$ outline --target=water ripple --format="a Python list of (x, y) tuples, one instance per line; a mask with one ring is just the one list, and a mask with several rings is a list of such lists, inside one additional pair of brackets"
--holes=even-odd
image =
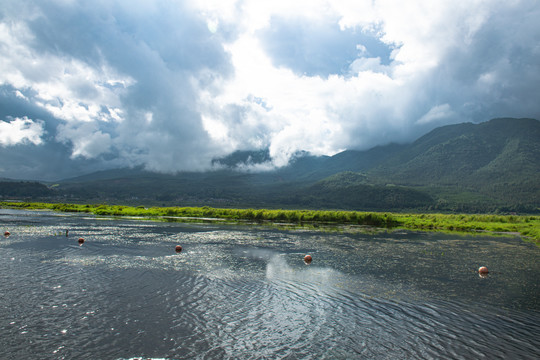
[[(481, 252), (490, 259), (500, 256), (500, 268), (490, 278), (482, 279), (466, 268), (478, 247), (469, 241), (456, 239), (384, 239), (362, 235), (356, 238), (307, 232), (290, 232), (240, 228), (119, 221), (105, 222), (91, 218), (25, 215), (22, 219), (13, 214), (0, 218), (11, 226), (12, 237), (0, 240), (0, 359), (41, 358), (50, 359), (95, 358), (125, 359), (144, 358), (191, 359), (349, 359), (354, 358), (403, 359), (540, 358), (540, 308), (538, 304), (538, 251), (518, 242), (501, 240), (501, 246), (489, 239), (490, 251)], [(511, 254), (518, 255), (529, 272), (525, 275), (513, 270)], [(452, 274), (429, 272), (434, 262)], [(306, 252), (314, 254), (314, 262), (307, 266), (302, 260)], [(181, 254), (174, 253), (174, 246), (180, 242), (185, 249)], [(88, 240), (80, 247), (76, 242), (78, 235)], [(428, 246), (436, 256), (422, 257)], [(65, 237), (62, 232), (67, 226), (73, 236)]]

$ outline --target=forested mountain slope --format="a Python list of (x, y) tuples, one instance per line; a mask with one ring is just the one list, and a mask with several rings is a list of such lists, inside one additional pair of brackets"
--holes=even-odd
[[(368, 210), (404, 210), (408, 209), (475, 212), (482, 211), (518, 211), (535, 212), (540, 210), (540, 120), (501, 118), (478, 124), (467, 123), (444, 126), (433, 130), (409, 144), (389, 144), (364, 151), (350, 150), (331, 156), (314, 156), (304, 152), (297, 153), (288, 166), (269, 171), (257, 171), (271, 166), (271, 158), (268, 150), (240, 151), (213, 162), (219, 170), (204, 172), (183, 172), (175, 174), (156, 174), (140, 168), (108, 170), (58, 182), (42, 196), (93, 202), (123, 202), (168, 205), (200, 205), (250, 207), (322, 208)], [(13, 195), (24, 196), (25, 190), (11, 189)], [(6, 197), (11, 196), (7, 190), (2, 193)]]

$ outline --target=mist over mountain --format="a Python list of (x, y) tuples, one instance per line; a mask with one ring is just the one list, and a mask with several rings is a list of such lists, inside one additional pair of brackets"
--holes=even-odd
[(498, 118), (481, 124), (467, 123), (443, 126), (431, 131), (410, 144), (391, 144), (362, 151), (348, 150), (332, 156), (313, 156), (306, 152), (299, 152), (293, 156), (289, 165), (278, 169), (264, 166), (271, 161), (268, 150), (234, 152), (228, 156), (214, 160), (220, 170), (205, 172), (182, 172), (175, 175), (153, 173), (140, 168), (107, 170), (57, 182), (53, 187), (56, 197), (72, 201), (120, 202), (168, 205), (196, 205), (258, 207), (319, 208), (369, 210), (394, 210), (415, 209), (449, 211), (538, 211), (540, 203), (540, 121), (533, 119)]

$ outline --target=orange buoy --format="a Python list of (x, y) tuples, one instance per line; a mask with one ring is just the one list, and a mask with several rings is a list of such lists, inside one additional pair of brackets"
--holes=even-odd
[(5, 237), (9, 237), (10, 236), (10, 232), (9, 231), (5, 231), (4, 234)]
[(312, 256), (310, 255), (305, 255), (304, 260), (305, 263), (308, 264), (312, 262)]
[(175, 248), (175, 251), (178, 253), (182, 252), (182, 247), (181, 245), (177, 245)]
[(82, 245), (84, 242), (85, 241), (84, 238), (80, 237), (78, 240), (79, 245)]
[(488, 268), (484, 266), (483, 266), (478, 269), (478, 273), (482, 275), (485, 275), (489, 273)]

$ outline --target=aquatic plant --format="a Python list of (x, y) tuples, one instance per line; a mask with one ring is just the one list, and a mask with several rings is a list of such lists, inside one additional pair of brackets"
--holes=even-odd
[(104, 216), (125, 216), (151, 218), (166, 218), (170, 220), (182, 221), (189, 218), (212, 218), (236, 221), (243, 220), (259, 222), (279, 222), (296, 224), (300, 225), (321, 223), (328, 224), (360, 225), (387, 229), (400, 228), (415, 230), (471, 232), (515, 233), (532, 240), (540, 247), (540, 216), (521, 215), (459, 214), (415, 214), (344, 211), (316, 210), (253, 209), (238, 209), (203, 207), (153, 207), (94, 204), (38, 203), (16, 202), (0, 202), (0, 208), (39, 209), (46, 209), (63, 212), (84, 212)]

